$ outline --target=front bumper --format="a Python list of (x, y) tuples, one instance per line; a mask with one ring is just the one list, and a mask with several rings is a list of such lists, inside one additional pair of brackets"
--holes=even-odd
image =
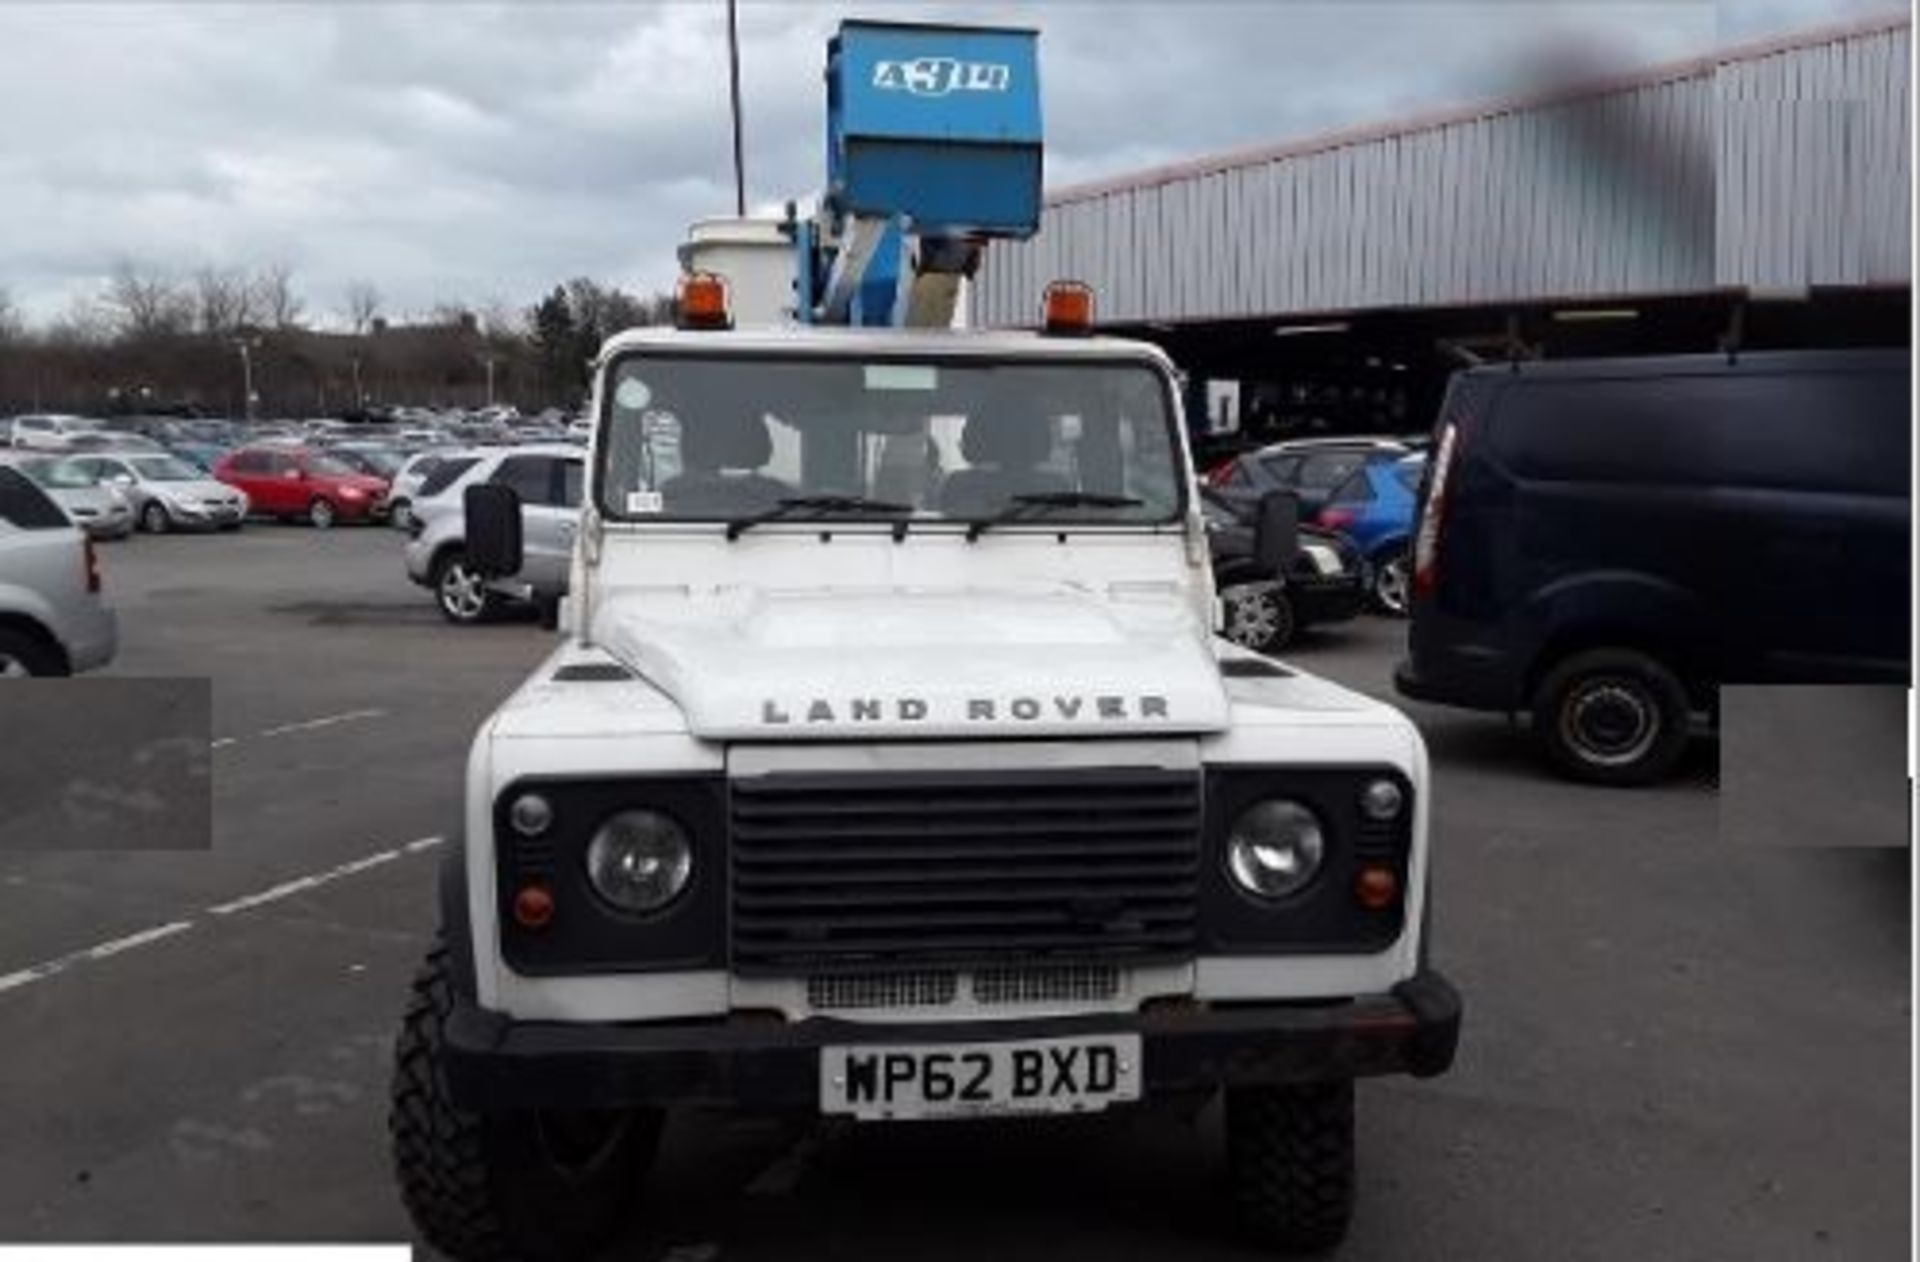
[(191, 506), (173, 502), (166, 504), (175, 529), (211, 529), (239, 524), (245, 519), (246, 508), (238, 504), (212, 504), (204, 502)]
[(1438, 972), (1424, 971), (1387, 993), (1336, 1004), (1250, 1004), (1214, 1007), (1156, 1006), (1135, 1013), (1011, 1020), (882, 1024), (818, 1018), (789, 1023), (772, 1016), (741, 1014), (726, 1019), (619, 1025), (516, 1021), (463, 1000), (456, 1004), (446, 1026), (446, 1068), (453, 1091), (465, 1106), (486, 1111), (532, 1107), (629, 1107), (691, 1104), (777, 1110), (814, 1108), (818, 1102), (820, 1048), (830, 1045), (934, 1044), (1005, 1041), (1116, 1033), (1141, 1035), (1145, 1094), (1149, 1097), (1225, 1086), (1337, 1080), (1402, 1073), (1426, 1078), (1444, 1072), (1453, 1061), (1461, 1016), (1460, 995)]

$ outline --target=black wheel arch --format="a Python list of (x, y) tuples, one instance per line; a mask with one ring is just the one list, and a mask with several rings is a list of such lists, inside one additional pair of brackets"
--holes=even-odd
[(59, 639), (43, 624), (27, 613), (0, 613), (0, 630), (16, 633), (32, 641), (47, 651), (57, 660), (63, 672), (71, 672), (71, 660)]
[(1547, 676), (1562, 662), (1579, 653), (1605, 648), (1640, 653), (1655, 660), (1678, 677), (1693, 707), (1704, 710), (1711, 704), (1719, 686), (1711, 667), (1712, 651), (1691, 637), (1637, 624), (1596, 625), (1566, 628), (1542, 642), (1524, 676), (1523, 702), (1530, 705)]
[(444, 843), (439, 861), (437, 886), (440, 920), (449, 966), (449, 977), (456, 994), (471, 1000), (477, 993), (475, 960), (469, 910), (464, 838), (450, 835)]

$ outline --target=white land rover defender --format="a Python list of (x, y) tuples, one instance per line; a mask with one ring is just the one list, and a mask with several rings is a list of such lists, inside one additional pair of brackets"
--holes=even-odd
[[(1352, 1211), (1355, 1077), (1446, 1070), (1461, 1019), (1456, 991), (1425, 962), (1429, 769), (1417, 729), (1395, 709), (1222, 641), (1174, 368), (1155, 347), (1089, 336), (789, 327), (628, 331), (608, 341), (596, 366), (595, 425), (561, 647), (482, 727), (471, 749), (463, 844), (444, 873), (440, 936), (417, 981), (398, 1047), (391, 1125), (401, 1191), (425, 1239), (456, 1258), (577, 1256), (606, 1240), (632, 1211), (667, 1108), (809, 1111), (870, 1121), (1082, 1113), (1221, 1091), (1234, 1195), (1255, 1238), (1281, 1249), (1321, 1249), (1341, 1239)], [(507, 487), (469, 492), (469, 555), (486, 572), (517, 567), (519, 510)], [(1291, 549), (1292, 504), (1265, 505), (1261, 549)]]

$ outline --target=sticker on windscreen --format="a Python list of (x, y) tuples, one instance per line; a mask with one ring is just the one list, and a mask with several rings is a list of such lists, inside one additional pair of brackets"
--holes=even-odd
[(653, 397), (649, 386), (641, 379), (629, 377), (622, 380), (616, 390), (615, 399), (617, 406), (624, 410), (638, 411), (647, 407)]
[(634, 515), (657, 515), (664, 511), (664, 500), (661, 492), (653, 490), (636, 490), (628, 492), (625, 503), (626, 513)]

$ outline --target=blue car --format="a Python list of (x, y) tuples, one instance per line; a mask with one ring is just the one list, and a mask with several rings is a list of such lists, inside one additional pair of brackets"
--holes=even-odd
[(1371, 568), (1370, 597), (1377, 610), (1396, 616), (1406, 616), (1410, 574), (1410, 542), (1414, 527), (1416, 504), (1426, 458), (1424, 454), (1400, 456), (1382, 453), (1371, 456), (1333, 491), (1314, 518), (1314, 524), (1349, 537)]

